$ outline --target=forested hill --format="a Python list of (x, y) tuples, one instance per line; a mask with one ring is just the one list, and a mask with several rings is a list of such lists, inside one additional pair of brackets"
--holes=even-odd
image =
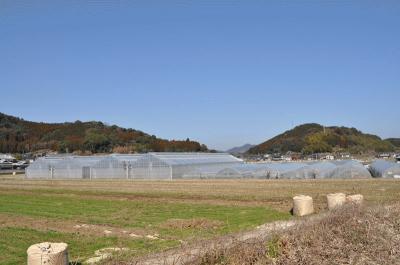
[(400, 138), (387, 138), (389, 139), (385, 139), (390, 142), (395, 146), (398, 148), (400, 148)]
[(383, 140), (375, 135), (365, 134), (355, 128), (339, 127), (324, 127), (318, 124), (313, 123), (298, 126), (291, 130), (289, 130), (263, 143), (252, 148), (247, 152), (250, 154), (279, 153), (286, 153), (287, 151), (300, 152), (304, 154), (331, 152), (337, 152), (364, 153), (369, 151), (384, 152), (393, 151), (396, 147), (389, 141)]
[(112, 152), (124, 153), (135, 152), (145, 152), (149, 151), (160, 152), (168, 151), (175, 152), (188, 152), (207, 151), (207, 147), (197, 142), (188, 140), (182, 141), (168, 140), (157, 138), (156, 136), (147, 134), (138, 130), (121, 128), (115, 125), (109, 126), (101, 122), (92, 121), (88, 122), (77, 121), (72, 123), (68, 122), (64, 123), (49, 123), (25, 121), (26, 120), (0, 113), (0, 153), (11, 153), (34, 152), (40, 150), (50, 150), (62, 152), (72, 152), (76, 151), (97, 153)]

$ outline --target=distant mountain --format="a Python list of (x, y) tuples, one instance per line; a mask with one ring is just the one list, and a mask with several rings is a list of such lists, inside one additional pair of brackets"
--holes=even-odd
[(252, 148), (247, 153), (252, 154), (277, 153), (275, 152), (285, 153), (288, 151), (300, 152), (305, 154), (329, 152), (333, 152), (338, 151), (354, 153), (362, 153), (371, 151), (384, 152), (393, 151), (395, 148), (391, 142), (383, 140), (375, 135), (365, 134), (355, 128), (339, 127), (333, 126), (329, 127), (325, 127), (319, 124), (312, 123), (298, 126)]
[(161, 139), (138, 130), (121, 128), (115, 125), (110, 126), (98, 121), (82, 122), (81, 121), (60, 123), (49, 123), (25, 121), (26, 120), (0, 113), (0, 153), (13, 153), (34, 152), (40, 150), (49, 150), (63, 152), (72, 152), (76, 151), (80, 152), (99, 153), (116, 152), (121, 153), (154, 151), (159, 152), (170, 151), (179, 152), (183, 151), (187, 152), (208, 151), (206, 146), (194, 141), (187, 140), (181, 141)]
[(385, 140), (393, 144), (395, 147), (400, 148), (400, 138), (389, 138)]
[(235, 147), (230, 149), (226, 151), (227, 153), (236, 154), (242, 154), (247, 152), (250, 148), (254, 147), (255, 146), (250, 144), (246, 144), (244, 145), (239, 147)]

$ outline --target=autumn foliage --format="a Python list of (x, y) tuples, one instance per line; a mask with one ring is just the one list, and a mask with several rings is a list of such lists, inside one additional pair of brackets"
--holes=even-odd
[(333, 126), (327, 127), (317, 124), (303, 124), (281, 134), (265, 142), (250, 149), (248, 153), (252, 154), (269, 153), (277, 153), (275, 152), (285, 153), (289, 151), (300, 152), (304, 154), (322, 153), (329, 152), (348, 152), (354, 154), (372, 152), (390, 152), (395, 150), (395, 146), (388, 140), (383, 140), (376, 135), (366, 134), (354, 128), (340, 127)]
[(83, 152), (98, 153), (115, 152), (122, 153), (145, 152), (151, 151), (158, 152), (194, 152), (207, 151), (207, 147), (197, 142), (188, 139), (184, 141), (170, 140), (161, 139), (138, 130), (122, 128), (114, 125), (110, 126), (103, 123), (94, 121), (90, 122), (85, 122), (77, 121), (73, 123), (40, 123), (27, 121), (11, 116), (0, 113), (0, 153), (21, 153), (34, 152), (40, 150), (50, 150), (62, 152)]

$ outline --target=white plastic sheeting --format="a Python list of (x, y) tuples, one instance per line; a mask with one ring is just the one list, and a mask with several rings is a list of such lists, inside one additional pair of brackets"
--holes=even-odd
[(303, 165), (302, 167), (286, 172), (282, 174), (281, 178), (296, 179), (316, 179), (327, 178), (329, 177), (329, 173), (337, 167), (336, 165), (330, 162), (324, 162), (311, 163)]
[(29, 165), (29, 166), (26, 170), (26, 176), (29, 178), (49, 178), (54, 179), (61, 178), (59, 179), (70, 178), (83, 178), (83, 170), (84, 166), (89, 167), (95, 163), (100, 157), (93, 157), (59, 156), (55, 156), (53, 157), (43, 157), (38, 159)]
[(243, 164), (243, 161), (229, 154), (221, 153), (150, 153), (146, 154), (139, 154), (125, 155), (115, 154), (103, 156), (58, 156), (39, 158), (27, 168), (26, 173), (27, 178), (73, 179), (168, 179), (191, 178), (207, 178), (211, 176), (215, 176), (217, 172), (227, 167)]
[(337, 163), (333, 163), (329, 161), (312, 162), (302, 163), (293, 162), (287, 163), (278, 163), (274, 162), (270, 163), (244, 164), (234, 167), (229, 167), (222, 170), (217, 174), (217, 178), (247, 178), (270, 179), (314, 179), (337, 178), (371, 178), (369, 171), (359, 162), (351, 160), (341, 161)]
[(371, 174), (365, 166), (358, 162), (353, 160), (350, 160), (345, 163), (338, 164), (337, 167), (332, 170), (329, 174), (328, 178), (343, 178), (356, 179), (360, 179), (371, 178)]
[(400, 178), (400, 164), (398, 163), (393, 162), (384, 160), (376, 160), (371, 164), (369, 168), (373, 177), (380, 178)]
[(268, 178), (268, 175), (271, 170), (268, 164), (260, 163), (257, 163), (253, 164), (241, 164), (236, 166), (225, 168), (221, 170), (217, 173), (216, 178), (251, 178), (264, 179)]
[(98, 156), (59, 156), (39, 158), (27, 168), (26, 173), (27, 178), (74, 179), (194, 179), (225, 178), (236, 179), (242, 178), (267, 179), (312, 179), (335, 178), (371, 178), (369, 171), (359, 162), (350, 160), (346, 161), (326, 161), (301, 163), (295, 162), (281, 163), (277, 162), (263, 163), (245, 163), (241, 160), (229, 154), (221, 153), (149, 153), (143, 154), (122, 155), (117, 154)]
[(307, 166), (307, 164), (303, 163), (296, 163), (290, 162), (292, 163), (266, 163), (266, 167), (268, 168), (267, 173), (267, 178), (270, 179), (291, 178), (296, 175), (296, 171), (302, 168)]

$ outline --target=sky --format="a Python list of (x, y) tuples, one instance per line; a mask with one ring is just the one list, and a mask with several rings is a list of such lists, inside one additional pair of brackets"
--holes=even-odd
[(223, 150), (247, 143), (258, 144), (296, 125), (313, 122), (329, 125), (349, 126), (384, 137), (400, 137), (400, 1), (347, 1), (343, 0), (247, 1), (224, 0), (174, 1), (40, 1), (0, 0), (0, 112), (34, 121), (54, 122), (99, 120), (107, 123), (136, 129), (168, 139), (190, 139), (199, 141), (214, 149)]

